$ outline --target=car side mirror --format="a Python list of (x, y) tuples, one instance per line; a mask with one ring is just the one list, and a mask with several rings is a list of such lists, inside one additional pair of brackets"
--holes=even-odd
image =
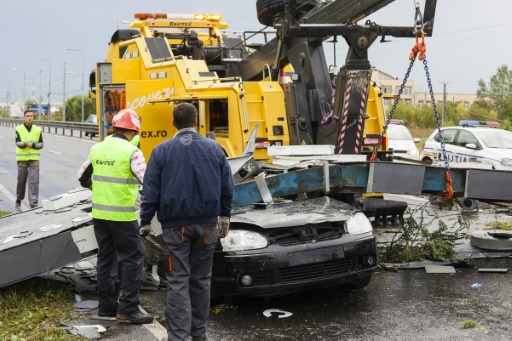
[(475, 150), (479, 150), (481, 148), (478, 148), (476, 144), (472, 143), (469, 143), (465, 145), (466, 148)]
[(419, 143), (420, 141), (420, 139), (418, 138), (413, 138), (413, 142), (415, 143)]

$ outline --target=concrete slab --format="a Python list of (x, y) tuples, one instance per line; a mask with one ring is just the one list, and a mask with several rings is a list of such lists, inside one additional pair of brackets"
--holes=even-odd
[(426, 265), (425, 267), (426, 273), (437, 273), (452, 274), (456, 273), (455, 269), (453, 266), (449, 266), (431, 265)]

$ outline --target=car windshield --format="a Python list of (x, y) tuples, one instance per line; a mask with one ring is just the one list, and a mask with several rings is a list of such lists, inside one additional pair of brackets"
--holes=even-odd
[(512, 132), (504, 130), (500, 130), (496, 129), (497, 130), (481, 131), (475, 132), (487, 148), (505, 148), (509, 149), (512, 148)]
[(412, 138), (407, 128), (403, 126), (394, 126), (390, 125), (388, 128), (388, 139), (393, 140), (412, 140)]

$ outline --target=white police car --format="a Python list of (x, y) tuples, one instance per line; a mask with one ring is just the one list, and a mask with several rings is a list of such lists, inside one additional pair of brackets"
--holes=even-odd
[[(512, 170), (512, 132), (496, 128), (490, 128), (500, 126), (495, 122), (465, 121), (459, 121), (460, 126), (442, 128), (442, 135), (445, 143), (446, 157), (449, 163), (477, 163), (489, 165), (494, 169)], [(425, 142), (421, 156), (421, 160), (432, 163), (444, 162), (442, 152), (439, 134), (437, 129)]]
[(393, 156), (398, 156), (404, 158), (415, 160), (419, 160), (420, 154), (418, 149), (415, 144), (421, 141), (419, 138), (413, 138), (410, 133), (408, 129), (403, 124), (403, 120), (399, 120), (391, 119), (387, 129), (388, 149), (393, 149)]

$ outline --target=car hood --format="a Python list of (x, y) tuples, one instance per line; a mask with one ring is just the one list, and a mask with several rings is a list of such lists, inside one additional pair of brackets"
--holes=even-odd
[(230, 220), (233, 228), (242, 226), (246, 224), (258, 226), (264, 229), (297, 226), (302, 226), (308, 224), (316, 224), (324, 222), (329, 222), (346, 221), (356, 210), (351, 206), (338, 200), (327, 197), (322, 197), (318, 198), (289, 202), (275, 203), (264, 208), (257, 208), (253, 206), (238, 207), (233, 210)]

